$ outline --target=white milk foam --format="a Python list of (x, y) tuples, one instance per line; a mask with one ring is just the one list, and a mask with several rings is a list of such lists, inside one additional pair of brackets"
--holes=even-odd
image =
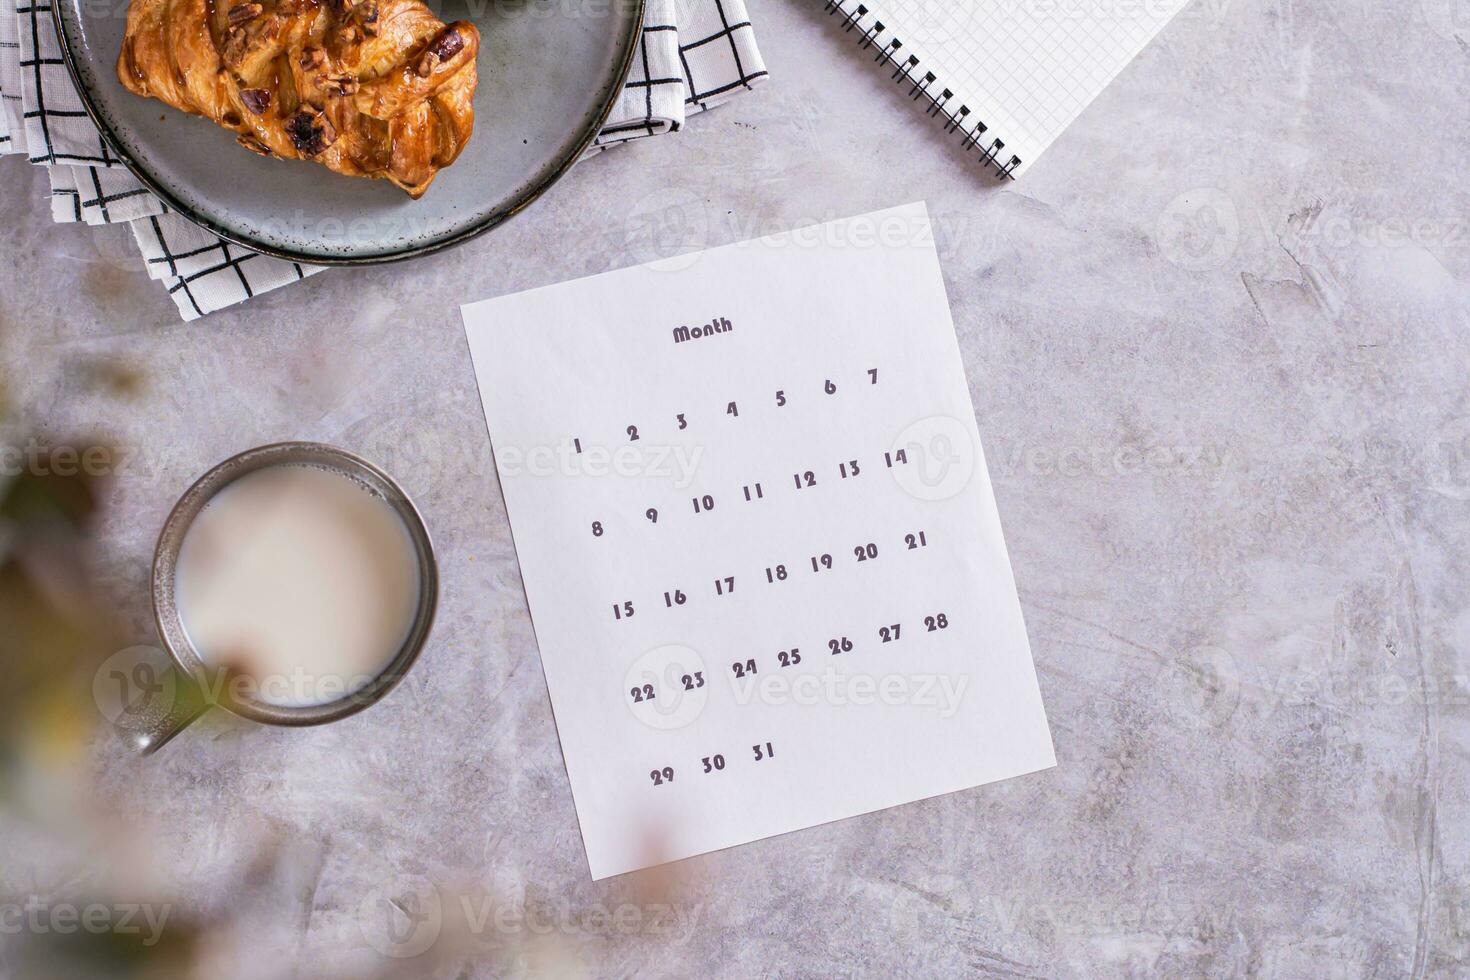
[(331, 703), (361, 688), (391, 663), (412, 626), (421, 586), (415, 547), (405, 523), (388, 503), (342, 473), (311, 466), (277, 465), (250, 472), (224, 487), (198, 514), (182, 540), (175, 576), (176, 604), (186, 632), (201, 657), (212, 667), (228, 667), (255, 682), (249, 692), (259, 701), (287, 708)]

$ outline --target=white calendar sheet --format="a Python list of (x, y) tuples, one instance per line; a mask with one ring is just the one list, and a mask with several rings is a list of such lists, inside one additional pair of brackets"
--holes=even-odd
[(925, 207), (919, 204), (465, 306), (464, 320), (592, 876), (597, 879), (1051, 767), (1053, 750)]

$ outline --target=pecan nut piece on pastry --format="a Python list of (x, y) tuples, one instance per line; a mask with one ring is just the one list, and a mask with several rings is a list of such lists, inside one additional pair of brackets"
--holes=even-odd
[(344, 175), (385, 178), (418, 199), (441, 169), (454, 161), (471, 135), (479, 33), (466, 20), (446, 25), (419, 0), (131, 0), (125, 38), (117, 69), (120, 80), (132, 92), (208, 118), (236, 133), (241, 145), (265, 156), (312, 160)]

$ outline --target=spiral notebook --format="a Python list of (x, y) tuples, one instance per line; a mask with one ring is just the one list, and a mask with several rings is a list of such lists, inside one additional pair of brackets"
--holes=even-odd
[(1002, 177), (1013, 178), (1035, 161), (1177, 13), (1188, 0), (827, 0), (827, 10), (842, 21), (846, 32), (859, 34), (861, 47), (892, 71), (892, 77), (937, 120)]

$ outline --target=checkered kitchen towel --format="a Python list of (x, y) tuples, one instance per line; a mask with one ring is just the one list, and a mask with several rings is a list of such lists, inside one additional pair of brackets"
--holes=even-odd
[[(52, 190), (52, 216), (57, 222), (129, 223), (151, 277), (165, 285), (186, 321), (324, 270), (261, 255), (221, 240), (171, 211), (132, 177), (93, 126), (71, 82), (56, 37), (49, 0), (0, 0), (0, 155), (25, 153), (31, 163), (47, 166)], [(679, 131), (688, 116), (712, 108), (767, 77), (743, 0), (647, 0), (644, 33), (625, 90), (589, 155), (625, 141)]]

